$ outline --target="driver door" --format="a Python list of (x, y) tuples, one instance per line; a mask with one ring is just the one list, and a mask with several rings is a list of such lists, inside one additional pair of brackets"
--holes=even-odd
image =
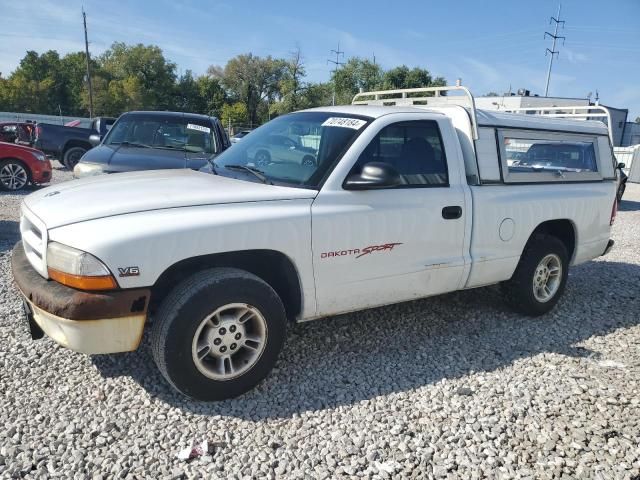
[[(465, 194), (459, 178), (457, 151), (451, 152), (452, 161), (448, 162), (437, 120), (390, 123), (382, 129), (360, 155), (350, 173), (355, 172), (368, 162), (384, 162), (394, 167), (403, 179), (403, 185), (386, 189), (349, 190), (342, 187), (322, 189), (312, 207), (312, 241), (318, 315), (322, 316), (404, 301), (459, 289), (465, 266), (464, 248), (465, 226)], [(449, 215), (453, 211), (460, 215)]]

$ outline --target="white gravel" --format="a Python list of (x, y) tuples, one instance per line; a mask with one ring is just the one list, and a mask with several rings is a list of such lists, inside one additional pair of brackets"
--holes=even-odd
[[(355, 478), (555, 478), (640, 479), (640, 185), (629, 185), (614, 230), (616, 246), (609, 256), (572, 269), (565, 297), (551, 315), (533, 320), (507, 311), (495, 287), (452, 294), (293, 327), (277, 368), (259, 388), (238, 399), (215, 404), (192, 402), (173, 392), (156, 372), (147, 341), (136, 353), (90, 357), (60, 348), (47, 339), (33, 343), (22, 326), (18, 294), (12, 283), (9, 265), (10, 250), (17, 237), (18, 204), (23, 195), (0, 195), (0, 477), (58, 478)], [(214, 443), (210, 454), (187, 462), (176, 459), (177, 452), (193, 441)], [(69, 179), (69, 172), (54, 171), (54, 181)]]

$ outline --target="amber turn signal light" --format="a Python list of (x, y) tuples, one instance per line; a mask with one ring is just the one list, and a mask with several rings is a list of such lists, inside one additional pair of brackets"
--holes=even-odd
[(117, 289), (118, 285), (112, 275), (100, 276), (82, 276), (65, 273), (55, 269), (49, 268), (48, 273), (50, 278), (64, 285), (81, 290), (100, 291)]

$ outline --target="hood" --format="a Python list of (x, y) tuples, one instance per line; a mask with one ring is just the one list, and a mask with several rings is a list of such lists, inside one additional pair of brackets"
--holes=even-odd
[(42, 154), (43, 152), (35, 148), (30, 147), (25, 145), (18, 144), (5, 142), (0, 142), (0, 148), (7, 149), (13, 149), (17, 150), (30, 152), (34, 153), (38, 153)]
[(269, 185), (234, 179), (185, 169), (135, 172), (99, 176), (70, 181), (42, 189), (25, 197), (24, 203), (49, 229), (69, 224), (110, 216), (152, 210), (203, 205), (249, 202), (314, 198), (317, 194), (316, 190)]
[(154, 148), (145, 148), (110, 145), (100, 145), (86, 152), (81, 162), (100, 164), (104, 166), (104, 171), (113, 172), (167, 168), (184, 168), (186, 161), (185, 151), (181, 150), (174, 150)]

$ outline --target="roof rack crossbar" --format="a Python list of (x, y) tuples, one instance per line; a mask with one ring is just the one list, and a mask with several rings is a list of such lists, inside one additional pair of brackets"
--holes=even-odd
[(599, 105), (579, 105), (575, 106), (563, 106), (541, 107), (530, 107), (508, 108), (500, 111), (511, 113), (532, 112), (536, 115), (558, 118), (579, 119), (605, 119), (609, 137), (612, 144), (614, 143), (613, 136), (611, 118), (611, 113), (606, 107)]
[[(414, 105), (418, 102), (423, 102), (427, 103), (435, 97), (441, 97), (441, 92), (454, 91), (459, 91), (463, 92), (464, 96), (447, 96), (447, 103), (464, 106), (470, 108), (470, 116), (472, 128), (473, 139), (478, 140), (478, 125), (476, 113), (475, 100), (469, 89), (463, 86), (445, 86), (443, 87), (430, 87), (362, 92), (355, 95), (352, 101), (352, 105), (387, 105), (391, 103), (399, 105)], [(433, 93), (433, 96), (407, 96), (410, 94), (416, 94), (418, 93)], [(455, 99), (459, 97), (465, 99), (465, 102), (456, 103)]]

